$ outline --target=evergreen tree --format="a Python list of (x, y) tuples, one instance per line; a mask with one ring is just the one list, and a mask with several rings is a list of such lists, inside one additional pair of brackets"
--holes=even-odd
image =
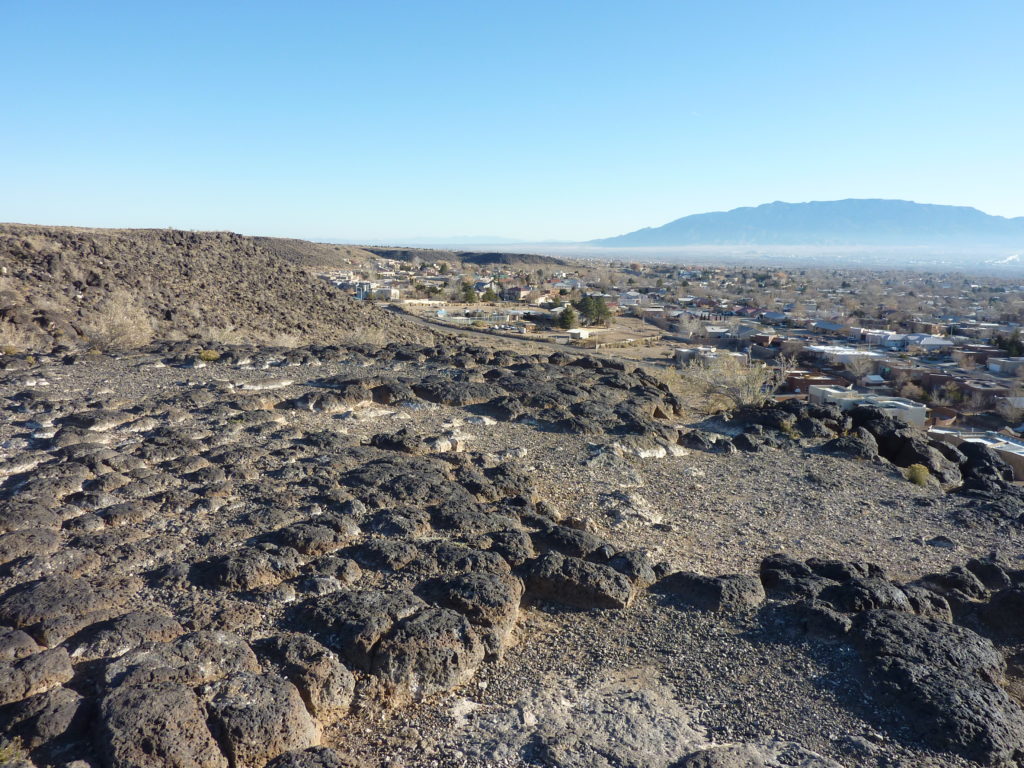
[(578, 323), (578, 317), (576, 312), (572, 305), (567, 305), (559, 315), (557, 323), (560, 328), (568, 330), (577, 327)]
[(574, 303), (574, 307), (578, 310), (581, 316), (586, 320), (588, 324), (606, 324), (611, 317), (611, 312), (606, 303), (603, 297), (587, 296)]
[(491, 287), (488, 287), (482, 295), (481, 299), (485, 302), (496, 302), (500, 299)]
[(461, 285), (460, 293), (461, 301), (465, 303), (475, 303), (479, 301), (479, 298), (472, 284), (465, 282)]

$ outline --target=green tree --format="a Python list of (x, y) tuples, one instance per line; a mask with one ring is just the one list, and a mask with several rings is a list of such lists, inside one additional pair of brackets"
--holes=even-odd
[(496, 302), (500, 299), (491, 287), (488, 287), (482, 295), (481, 299), (485, 302)]
[(467, 303), (475, 303), (479, 301), (479, 298), (472, 284), (467, 282), (463, 282), (460, 289), (460, 297), (462, 302)]
[(567, 330), (577, 327), (578, 323), (578, 318), (577, 313), (571, 305), (567, 305), (559, 315), (557, 323), (559, 327)]
[(603, 297), (587, 296), (574, 303), (574, 306), (579, 312), (588, 324), (606, 324), (611, 319), (612, 314)]
[(996, 345), (1005, 351), (1008, 357), (1019, 357), (1024, 351), (1024, 344), (1022, 344), (1019, 330), (1015, 329), (1011, 335), (999, 337), (996, 341)]
[(442, 276), (448, 274), (449, 270), (449, 266), (447, 262), (442, 262), (439, 268), (439, 272)]

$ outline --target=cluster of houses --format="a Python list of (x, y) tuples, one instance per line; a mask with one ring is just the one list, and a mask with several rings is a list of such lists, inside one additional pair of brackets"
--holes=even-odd
[[(791, 396), (827, 396), (834, 399), (881, 398), (918, 422), (947, 426), (971, 412), (1024, 410), (1024, 356), (1008, 352), (1005, 340), (1023, 335), (1024, 285), (985, 286), (953, 277), (915, 275), (903, 277), (858, 271), (757, 270), (725, 267), (693, 269), (661, 264), (582, 264), (576, 270), (554, 265), (460, 265), (455, 262), (407, 262), (383, 259), (323, 275), (355, 298), (428, 305), (427, 309), (449, 324), (475, 324), (510, 333), (530, 333), (555, 321), (564, 303), (587, 296), (600, 296), (613, 315), (638, 318), (653, 335), (674, 346), (677, 364), (731, 354), (748, 361), (782, 358), (799, 361), (787, 374), (784, 392)], [(583, 343), (596, 329), (580, 327), (569, 333)], [(465, 303), (468, 285), (472, 299), (491, 298), (489, 302)]]

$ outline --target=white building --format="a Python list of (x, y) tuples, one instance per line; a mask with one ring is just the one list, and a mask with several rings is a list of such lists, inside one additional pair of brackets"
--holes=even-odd
[(1024, 357), (1009, 357), (1005, 358), (988, 358), (986, 365), (990, 371), (997, 374), (1016, 375), (1024, 368)]
[(811, 385), (808, 389), (808, 400), (814, 404), (836, 404), (844, 411), (850, 410), (859, 405), (867, 405), (875, 407), (887, 414), (899, 418), (913, 426), (924, 428), (927, 422), (927, 408), (924, 404), (904, 398), (866, 394), (833, 386)]

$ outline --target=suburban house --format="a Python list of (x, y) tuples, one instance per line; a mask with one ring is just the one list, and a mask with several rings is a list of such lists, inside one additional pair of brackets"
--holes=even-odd
[(986, 363), (988, 370), (994, 373), (1014, 376), (1018, 376), (1024, 368), (1024, 357), (989, 357)]

